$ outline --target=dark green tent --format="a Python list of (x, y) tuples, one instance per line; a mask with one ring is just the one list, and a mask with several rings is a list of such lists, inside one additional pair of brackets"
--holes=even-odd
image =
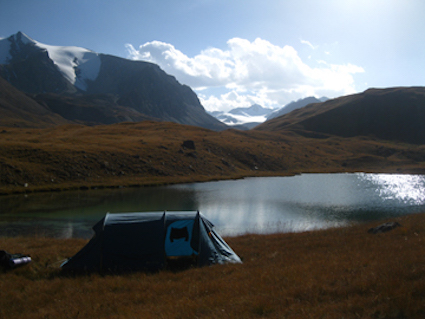
[(95, 234), (88, 244), (84, 247), (74, 256), (62, 264), (62, 270), (79, 271), (122, 271), (155, 270), (164, 268), (167, 258), (190, 256), (195, 257), (199, 266), (228, 263), (238, 263), (242, 261), (215, 231), (211, 222), (198, 212), (191, 211), (189, 212), (154, 212), (132, 213), (109, 213), (93, 227)]

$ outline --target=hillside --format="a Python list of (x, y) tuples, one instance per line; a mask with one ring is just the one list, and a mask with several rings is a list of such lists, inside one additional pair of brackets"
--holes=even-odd
[(37, 128), (58, 125), (69, 123), (68, 121), (59, 115), (54, 113), (48, 108), (38, 103), (33, 99), (24, 93), (18, 90), (1, 77), (0, 78), (0, 126), (15, 127), (30, 127)]
[(425, 127), (423, 123), (425, 116), (425, 87), (407, 87), (405, 88), (371, 89), (359, 94), (342, 97), (317, 104), (311, 104), (303, 108), (294, 111), (281, 117), (276, 118), (259, 125), (255, 130), (267, 131), (300, 130), (345, 137), (367, 136), (390, 141), (419, 144), (425, 143)]
[(31, 191), (105, 187), (151, 185), (235, 178), (251, 176), (289, 175), (304, 172), (352, 172), (357, 171), (378, 172), (425, 173), (425, 146), (394, 143), (389, 141), (354, 137), (346, 138), (335, 136), (320, 138), (299, 135), (296, 131), (277, 132), (228, 130), (219, 132), (167, 122), (144, 121), (139, 123), (125, 123), (99, 126), (65, 125), (42, 129), (0, 128), (0, 194)]

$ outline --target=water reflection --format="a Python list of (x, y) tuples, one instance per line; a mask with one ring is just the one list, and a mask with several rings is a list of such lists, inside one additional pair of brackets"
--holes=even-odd
[(242, 234), (247, 232), (262, 233), (300, 231), (346, 225), (352, 223), (378, 219), (425, 211), (425, 177), (419, 175), (360, 174), (306, 174), (290, 177), (249, 178), (241, 180), (186, 184), (165, 187), (82, 191), (58, 193), (5, 196), (0, 197), (0, 233), (7, 236), (28, 235), (40, 235), (64, 238), (75, 237), (90, 238), (92, 234), (91, 227), (108, 212), (199, 210), (216, 225), (219, 232), (225, 236)]
[(401, 175), (379, 174), (359, 174), (359, 178), (366, 181), (370, 181), (381, 199), (385, 201), (390, 201), (394, 204), (405, 205), (403, 204), (414, 205), (423, 205), (425, 198), (425, 190), (424, 186), (425, 182), (425, 177), (422, 175)]

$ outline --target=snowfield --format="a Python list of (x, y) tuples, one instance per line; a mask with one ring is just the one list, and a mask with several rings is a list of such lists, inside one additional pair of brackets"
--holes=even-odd
[(55, 46), (47, 45), (34, 41), (38, 47), (46, 50), (50, 58), (58, 67), (61, 72), (65, 77), (69, 81), (76, 87), (82, 90), (87, 90), (87, 84), (86, 80), (95, 80), (99, 73), (101, 62), (98, 54), (89, 50), (83, 48), (71, 46)]

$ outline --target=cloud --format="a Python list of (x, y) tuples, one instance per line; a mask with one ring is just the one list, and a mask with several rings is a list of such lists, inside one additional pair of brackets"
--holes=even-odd
[[(233, 38), (227, 41), (227, 49), (207, 48), (194, 57), (189, 57), (171, 44), (158, 41), (147, 42), (136, 49), (132, 44), (126, 44), (129, 59), (149, 61), (157, 64), (166, 72), (176, 77), (179, 82), (191, 86), (198, 94), (206, 110), (228, 110), (237, 106), (249, 106), (256, 103), (266, 107), (280, 107), (293, 100), (309, 96), (324, 96), (333, 97), (347, 94), (355, 93), (353, 74), (364, 72), (361, 67), (350, 64), (336, 65), (325, 62), (320, 63), (318, 67), (311, 67), (301, 59), (294, 47), (287, 45), (281, 47), (259, 38), (251, 41), (239, 38)], [(306, 44), (311, 45), (309, 41), (301, 41)], [(219, 95), (213, 91), (220, 91)]]
[(300, 41), (302, 44), (306, 44), (308, 46), (312, 49), (314, 50), (319, 47), (317, 46), (315, 46), (310, 42), (306, 40), (300, 39)]

